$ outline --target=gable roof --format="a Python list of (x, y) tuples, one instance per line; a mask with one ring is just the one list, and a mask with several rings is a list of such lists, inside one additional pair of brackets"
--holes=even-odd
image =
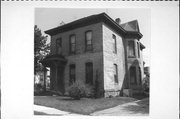
[(135, 20), (129, 22), (119, 25), (127, 31), (135, 31), (140, 32), (138, 22), (139, 21)]
[[(97, 23), (102, 22), (104, 23), (113, 29), (118, 33), (124, 36), (125, 37), (135, 37), (139, 39), (143, 36), (142, 35), (139, 31), (138, 29), (138, 31), (134, 30), (129, 31), (127, 30), (117, 23), (105, 13), (100, 13), (102, 14), (93, 15), (79, 19), (75, 21), (65, 24), (61, 26), (56, 27), (52, 29), (45, 31), (45, 33), (51, 35), (51, 36), (60, 33), (75, 29), (81, 27)], [(131, 27), (133, 28), (133, 24)]]

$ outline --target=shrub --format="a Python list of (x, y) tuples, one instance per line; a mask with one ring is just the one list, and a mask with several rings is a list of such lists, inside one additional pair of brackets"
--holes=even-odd
[(68, 91), (69, 96), (73, 98), (73, 99), (77, 99), (78, 100), (83, 97), (93, 97), (94, 95), (94, 91), (92, 86), (86, 85), (84, 83), (78, 82), (73, 83), (70, 87), (69, 87), (67, 91)]
[(43, 86), (40, 84), (34, 84), (34, 94), (35, 96), (42, 95), (43, 91)]
[(34, 90), (35, 92), (39, 92), (43, 91), (43, 86), (40, 84), (34, 84)]
[(93, 86), (89, 85), (86, 84), (84, 87), (84, 94), (83, 92), (84, 95), (82, 96), (91, 98), (95, 97), (95, 92), (96, 94), (95, 89)]
[(145, 93), (149, 93), (149, 76), (146, 76), (143, 80), (143, 89)]

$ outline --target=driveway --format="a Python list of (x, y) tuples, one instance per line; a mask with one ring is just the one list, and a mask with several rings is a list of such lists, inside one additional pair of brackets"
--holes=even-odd
[(147, 98), (145, 99), (136, 101), (124, 104), (111, 108), (95, 112), (89, 115), (96, 116), (148, 116), (149, 114), (149, 98)]

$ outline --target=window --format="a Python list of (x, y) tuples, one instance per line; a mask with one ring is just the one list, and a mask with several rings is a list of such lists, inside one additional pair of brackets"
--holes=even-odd
[(135, 57), (135, 50), (133, 49), (135, 49), (134, 45), (134, 41), (128, 41), (128, 57)]
[(92, 31), (87, 31), (85, 34), (85, 40), (86, 46), (85, 44), (86, 48), (86, 51), (92, 51)]
[(61, 54), (62, 52), (62, 39), (60, 38), (59, 37), (56, 41), (56, 54)]
[(142, 84), (141, 73), (141, 69), (142, 68), (138, 67), (139, 71), (139, 84), (141, 85)]
[(74, 83), (76, 79), (75, 78), (75, 64), (71, 64), (69, 67), (69, 83), (70, 85)]
[(85, 67), (86, 73), (86, 83), (89, 84), (93, 84), (93, 63), (89, 62), (87, 63), (86, 64), (86, 69)]
[(75, 35), (71, 35), (70, 38), (70, 54), (71, 54), (75, 53), (76, 43), (76, 36)]
[(113, 52), (116, 53), (117, 53), (117, 46), (116, 37), (113, 33), (112, 37), (113, 39)]
[(117, 64), (114, 64), (114, 79), (115, 83), (118, 83), (118, 69)]
[(130, 68), (130, 80), (131, 84), (137, 84), (136, 75), (136, 67), (132, 66)]
[(138, 56), (140, 59), (140, 52), (139, 43), (137, 41), (137, 44)]

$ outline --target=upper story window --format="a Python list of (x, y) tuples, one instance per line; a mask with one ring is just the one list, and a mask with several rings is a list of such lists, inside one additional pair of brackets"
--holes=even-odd
[(140, 47), (138, 42), (137, 41), (137, 46), (138, 56), (140, 59)]
[(135, 57), (135, 48), (134, 41), (128, 41), (128, 57)]
[(75, 53), (76, 45), (76, 36), (75, 35), (71, 35), (70, 38), (70, 52), (71, 54)]
[(75, 81), (76, 80), (75, 75), (76, 74), (75, 71), (75, 64), (71, 64), (69, 67), (69, 85), (73, 84)]
[(113, 52), (116, 53), (117, 53), (117, 44), (116, 37), (113, 33), (112, 37), (113, 39)]
[(86, 62), (86, 68), (85, 66), (86, 74), (86, 83), (89, 84), (93, 84), (93, 63), (92, 62), (88, 62), (87, 64)]
[(114, 64), (114, 79), (115, 83), (118, 83), (118, 69), (117, 64)]
[(85, 32), (85, 41), (86, 51), (92, 51), (93, 47), (92, 46), (92, 31), (89, 31)]
[(56, 40), (56, 54), (61, 54), (62, 52), (62, 40), (63, 39), (59, 38), (57, 39)]

